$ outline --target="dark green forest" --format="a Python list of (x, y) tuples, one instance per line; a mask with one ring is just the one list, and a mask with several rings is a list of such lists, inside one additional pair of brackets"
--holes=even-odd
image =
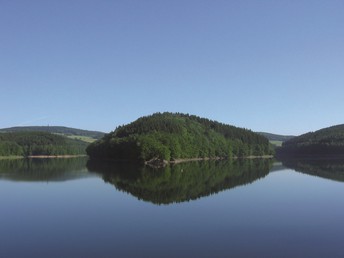
[(23, 157), (38, 155), (73, 155), (86, 154), (85, 150), (87, 146), (87, 143), (78, 140), (70, 139), (66, 137), (45, 132), (11, 132), (9, 133), (0, 133), (0, 156), (25, 156)]
[(0, 129), (0, 132), (47, 132), (57, 134), (62, 134), (68, 136), (84, 136), (96, 139), (99, 139), (104, 136), (104, 132), (84, 130), (74, 128), (59, 126), (19, 126), (21, 127), (16, 127), (6, 128)]
[(87, 164), (88, 171), (100, 173), (104, 181), (113, 185), (119, 190), (127, 192), (141, 200), (148, 201), (157, 204), (169, 204), (193, 200), (229, 189), (254, 182), (254, 181), (267, 175), (272, 165), (271, 159), (235, 159), (237, 160), (188, 162), (157, 169), (147, 166), (135, 166), (134, 164), (113, 162), (109, 161), (99, 161), (89, 160)]
[(267, 155), (272, 153), (268, 139), (249, 130), (239, 128), (196, 116), (192, 115), (177, 113), (156, 113), (150, 116), (142, 117), (135, 121), (127, 125), (118, 127), (112, 132), (104, 136), (102, 139), (90, 144), (87, 150), (88, 155), (93, 159), (131, 160), (142, 161), (147, 161), (153, 159), (167, 160), (167, 161), (192, 158), (213, 158), (218, 157), (225, 158), (255, 156)]
[(344, 125), (338, 125), (319, 130), (314, 132), (310, 132), (297, 137), (291, 139), (283, 143), (281, 148), (278, 149), (276, 154), (280, 158), (287, 158), (310, 157), (335, 156), (344, 156)]

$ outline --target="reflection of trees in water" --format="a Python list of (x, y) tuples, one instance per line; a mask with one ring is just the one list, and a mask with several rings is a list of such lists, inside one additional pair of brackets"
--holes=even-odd
[(82, 157), (80, 158), (62, 158), (52, 159), (54, 158), (46, 159), (22, 159), (4, 160), (0, 160), (0, 178), (4, 178), (9, 180), (20, 181), (62, 181), (82, 177), (89, 175), (87, 171), (85, 166), (88, 158)]
[(118, 189), (129, 193), (135, 196), (139, 199), (151, 202), (157, 204), (167, 204), (192, 200), (213, 194), (223, 190), (250, 183), (267, 175), (271, 166), (271, 161), (266, 159), (264, 160), (257, 159), (253, 160), (215, 161), (192, 162), (182, 163), (159, 169), (154, 169), (150, 167), (140, 167), (132, 165), (111, 163), (89, 161), (87, 166), (90, 171), (101, 173), (105, 182), (111, 183)]
[(283, 161), (283, 165), (284, 165), (297, 171), (306, 174), (320, 177), (337, 181), (344, 181), (344, 159), (319, 159), (313, 160), (309, 159), (307, 160), (289, 160)]

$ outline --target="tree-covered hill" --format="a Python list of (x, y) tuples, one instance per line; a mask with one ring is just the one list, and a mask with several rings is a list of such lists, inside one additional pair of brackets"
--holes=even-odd
[(195, 158), (212, 158), (219, 157), (224, 158), (269, 155), (271, 151), (268, 139), (249, 130), (239, 128), (196, 116), (178, 113), (155, 113), (153, 115), (142, 117), (127, 125), (118, 127), (116, 130), (104, 136), (102, 139), (90, 144), (87, 150), (88, 155), (93, 159), (133, 160), (140, 161), (148, 161), (153, 159), (166, 160), (168, 161), (173, 160)]
[(87, 137), (95, 139), (99, 139), (104, 136), (104, 132), (95, 131), (91, 131), (73, 128), (60, 126), (19, 126), (21, 127), (16, 127), (6, 128), (0, 129), (0, 132), (46, 132), (68, 136), (76, 136)]
[(87, 143), (79, 140), (72, 139), (59, 135), (49, 133), (45, 132), (11, 132), (9, 133), (0, 133), (0, 156), (24, 156), (47, 155), (73, 155), (86, 154), (85, 150), (87, 146)]
[(270, 141), (279, 141), (283, 142), (291, 139), (295, 137), (296, 136), (288, 135), (281, 135), (275, 134), (264, 132), (256, 132), (259, 134), (265, 137)]
[(283, 142), (293, 138), (296, 136), (286, 135), (281, 135), (269, 133), (263, 132), (256, 132), (259, 134), (267, 138), (272, 145), (276, 148), (281, 146)]
[(283, 143), (282, 148), (279, 149), (277, 154), (281, 157), (304, 157), (327, 156), (344, 156), (344, 124), (322, 129), (314, 132), (310, 132), (297, 137), (291, 139)]

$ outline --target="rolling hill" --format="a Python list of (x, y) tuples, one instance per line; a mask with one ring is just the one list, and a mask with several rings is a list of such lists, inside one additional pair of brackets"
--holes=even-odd
[(267, 138), (269, 141), (275, 148), (280, 147), (282, 146), (283, 142), (293, 138), (296, 136), (286, 135), (281, 135), (275, 134), (264, 132), (256, 132), (259, 134)]
[(6, 128), (0, 129), (0, 133), (7, 132), (33, 132), (31, 131), (40, 132), (47, 132), (55, 134), (58, 134), (66, 136), (70, 138), (81, 140), (87, 142), (92, 142), (103, 137), (105, 133), (97, 131), (91, 131), (73, 128), (60, 126), (22, 126), (20, 127), (16, 127)]
[(21, 156), (25, 157), (36, 156), (46, 156), (69, 155), (86, 155), (85, 150), (88, 144), (88, 143), (79, 140), (73, 139), (60, 135), (44, 132), (17, 131), (19, 132), (6, 132), (0, 133), (0, 156)]
[(310, 132), (297, 137), (291, 139), (283, 143), (277, 154), (281, 157), (308, 157), (331, 156), (344, 156), (344, 124), (333, 126), (326, 128), (324, 128), (314, 132)]
[(259, 134), (265, 137), (270, 141), (279, 141), (283, 142), (291, 139), (295, 137), (296, 136), (288, 135), (281, 135), (275, 134), (264, 132), (256, 132)]
[(149, 161), (155, 159), (159, 160), (172, 161), (180, 159), (209, 158), (227, 158), (236, 157), (259, 156), (271, 154), (269, 142), (265, 137), (246, 129), (239, 128), (196, 116), (178, 113), (169, 113), (156, 113), (150, 116), (142, 117), (127, 125), (119, 127), (114, 131), (106, 135), (101, 139), (89, 145), (87, 149), (88, 155), (93, 159), (135, 160), (143, 162)]

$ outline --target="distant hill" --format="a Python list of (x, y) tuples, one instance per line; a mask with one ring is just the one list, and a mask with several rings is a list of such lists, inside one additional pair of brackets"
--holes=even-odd
[(284, 135), (280, 135), (269, 133), (263, 132), (259, 132), (257, 133), (267, 138), (272, 145), (276, 148), (277, 147), (281, 147), (283, 142), (293, 138), (296, 136), (287, 135), (289, 136)]
[(15, 127), (0, 129), (0, 133), (3, 132), (25, 132), (32, 131), (43, 132), (47, 132), (57, 134), (61, 134), (70, 137), (70, 138), (74, 138), (88, 142), (91, 142), (95, 140), (99, 139), (104, 136), (105, 133), (97, 131), (91, 131), (60, 126), (22, 126), (20, 127)]
[(26, 157), (31, 156), (39, 156), (46, 155), (50, 156), (63, 155), (76, 155), (85, 154), (85, 150), (88, 144), (86, 142), (69, 138), (65, 136), (50, 133), (46, 132), (38, 132), (20, 131), (18, 132), (6, 132), (0, 133), (0, 156), (22, 156)]
[(265, 137), (270, 141), (279, 141), (283, 142), (291, 139), (295, 137), (296, 136), (288, 135), (281, 135), (275, 134), (264, 132), (256, 132), (259, 134)]
[(322, 129), (314, 132), (310, 132), (297, 137), (291, 139), (283, 143), (282, 146), (278, 152), (278, 156), (289, 157), (305, 157), (328, 156), (344, 156), (344, 124), (343, 124)]
[(88, 145), (87, 152), (91, 158), (96, 159), (132, 160), (147, 161), (154, 159), (163, 160), (167, 161), (180, 159), (203, 158), (212, 158), (219, 157), (223, 158), (255, 156), (267, 155), (271, 153), (268, 140), (264, 137), (249, 130), (235, 127), (207, 119), (191, 115), (178, 113), (164, 113), (156, 113), (150, 116), (142, 117), (131, 123), (125, 126), (118, 127), (115, 131), (106, 135), (102, 139)]

